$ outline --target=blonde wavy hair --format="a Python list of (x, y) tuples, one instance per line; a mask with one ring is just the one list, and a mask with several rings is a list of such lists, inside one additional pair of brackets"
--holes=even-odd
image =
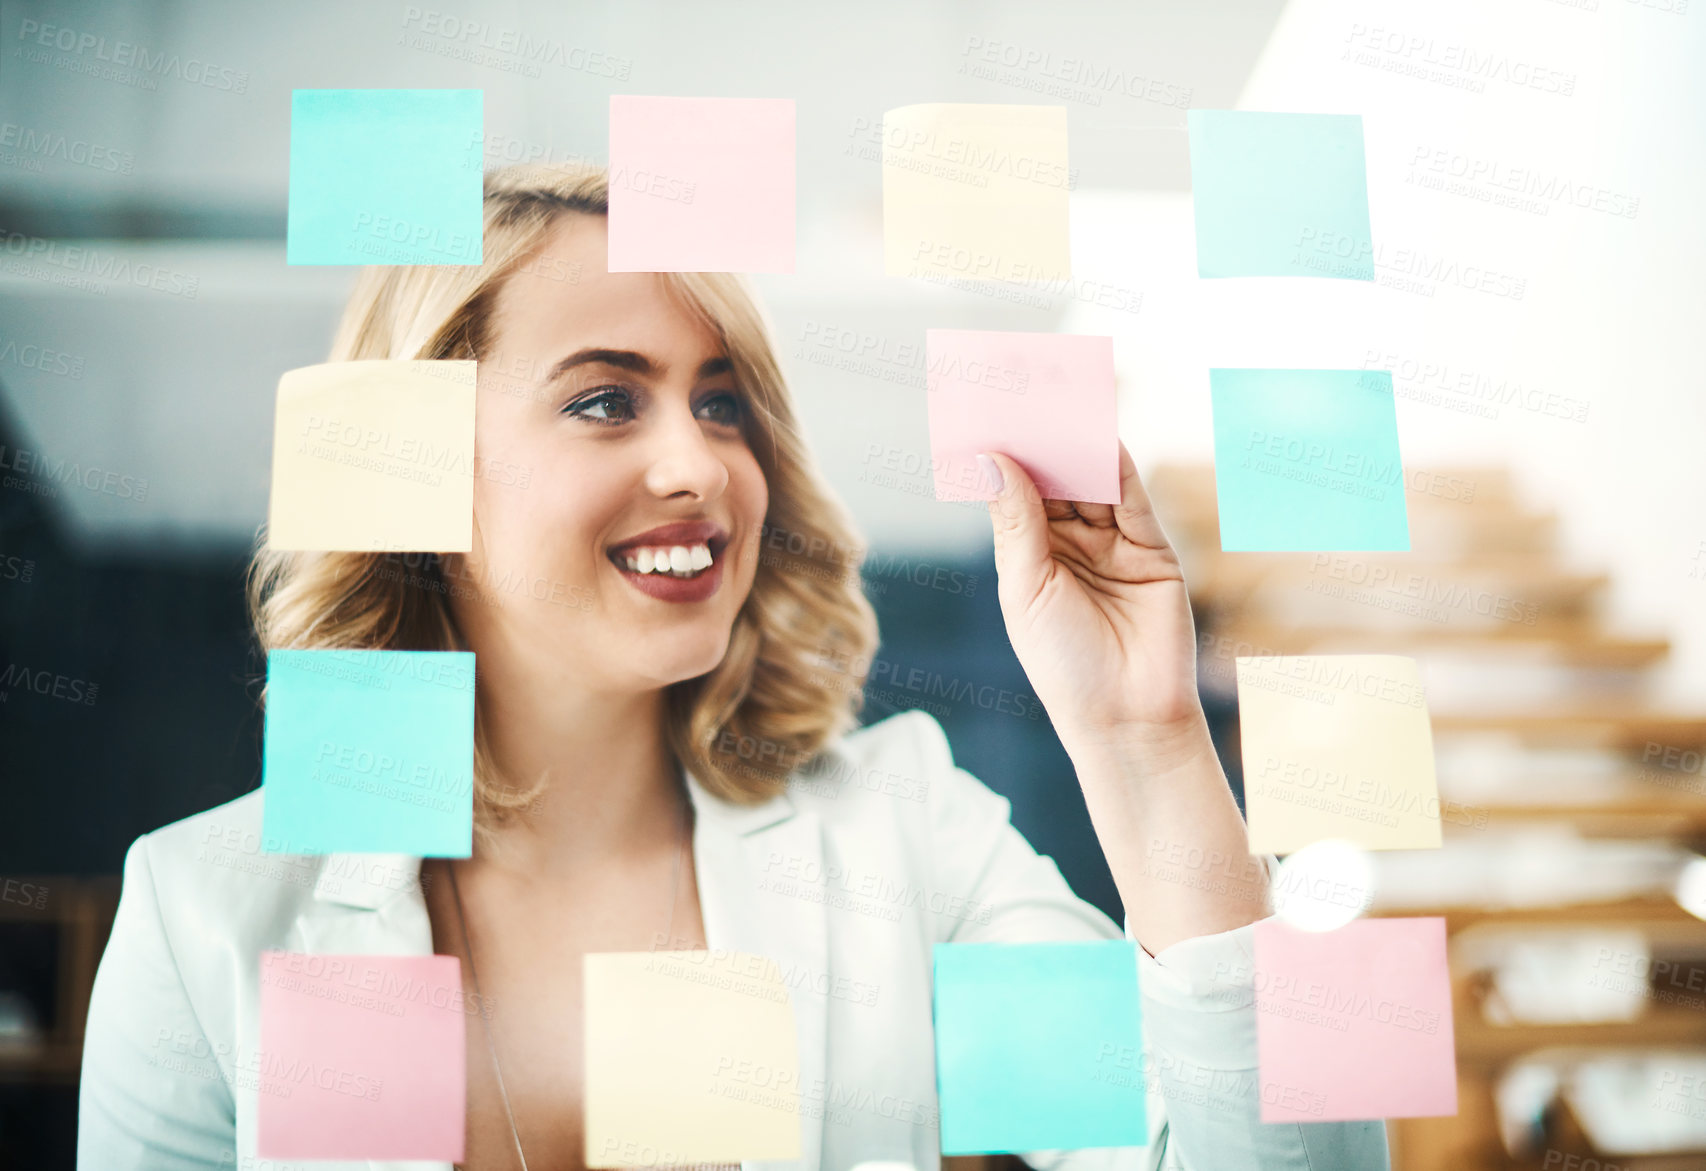
[[(851, 516), (821, 476), (803, 441), (765, 319), (743, 277), (718, 273), (661, 273), (680, 303), (719, 336), (746, 401), (749, 441), (769, 487), (769, 503), (754, 584), (734, 623), (726, 655), (713, 671), (666, 689), (667, 735), (675, 756), (712, 793), (737, 803), (756, 803), (780, 791), (793, 771), (858, 724), (863, 676), (877, 643), (877, 622), (857, 575), (864, 549)], [(480, 265), (373, 266), (361, 271), (338, 328), (328, 360), (400, 359), (479, 360), (490, 351), (492, 305), (504, 280), (537, 252), (560, 215), (608, 215), (608, 176), (586, 165), (527, 164), (490, 172), (484, 180), (483, 261)], [(262, 529), (248, 574), (248, 607), (260, 648), (461, 650), (446, 579), (458, 554), (422, 556), (377, 552), (292, 552), (267, 549)], [(477, 833), (536, 801), (545, 789), (544, 777), (522, 789), (498, 774), (477, 709), (473, 784)]]

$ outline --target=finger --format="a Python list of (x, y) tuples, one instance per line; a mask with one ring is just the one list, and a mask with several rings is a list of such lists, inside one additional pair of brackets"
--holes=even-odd
[(1043, 504), (1045, 514), (1049, 520), (1065, 520), (1074, 519), (1077, 515), (1074, 502), (1054, 499), (1044, 499)]
[(1135, 463), (1122, 440), (1119, 445), (1120, 457), (1120, 503), (1111, 507), (1112, 516), (1124, 536), (1135, 544), (1155, 548), (1169, 547), (1169, 542), (1154, 511), (1150, 498), (1138, 475)]
[(1074, 507), (1079, 517), (1090, 526), (1103, 528), (1112, 527), (1116, 524), (1111, 504), (1076, 501)]
[(1015, 579), (1020, 585), (1035, 584), (1050, 558), (1047, 517), (1042, 496), (1031, 478), (1017, 462), (999, 452), (987, 452), (987, 457), (998, 467), (1003, 484), (990, 504), (998, 569), (1004, 577)]

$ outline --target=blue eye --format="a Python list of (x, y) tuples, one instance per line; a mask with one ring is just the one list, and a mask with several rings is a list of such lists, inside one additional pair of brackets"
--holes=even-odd
[[(631, 392), (620, 386), (599, 387), (597, 393), (581, 398), (561, 409), (561, 413), (605, 425), (614, 425), (633, 418), (635, 407), (634, 398)], [(700, 411), (710, 408), (720, 410), (721, 414), (711, 416), (713, 422), (728, 426), (738, 426), (743, 419), (744, 405), (737, 392), (720, 392), (701, 402)], [(614, 415), (610, 413), (613, 406), (619, 406), (619, 413)]]

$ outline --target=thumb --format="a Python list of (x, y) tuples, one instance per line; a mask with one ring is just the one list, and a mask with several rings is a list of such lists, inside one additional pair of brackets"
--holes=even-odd
[(1050, 559), (1047, 519), (1039, 490), (1032, 479), (1016, 461), (997, 451), (978, 454), (978, 463), (988, 481), (998, 484), (995, 499), (989, 502), (998, 571), (1023, 582), (1033, 582)]

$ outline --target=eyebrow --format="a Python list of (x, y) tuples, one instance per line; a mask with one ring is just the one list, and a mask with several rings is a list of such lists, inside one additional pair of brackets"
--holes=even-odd
[[(612, 366), (650, 377), (660, 374), (666, 367), (661, 367), (639, 352), (601, 348), (586, 348), (562, 359), (552, 367), (544, 382), (549, 383), (569, 371), (582, 365), (599, 364)], [(697, 378), (702, 379), (728, 372), (732, 369), (732, 362), (726, 357), (717, 357), (704, 361), (698, 369)]]

